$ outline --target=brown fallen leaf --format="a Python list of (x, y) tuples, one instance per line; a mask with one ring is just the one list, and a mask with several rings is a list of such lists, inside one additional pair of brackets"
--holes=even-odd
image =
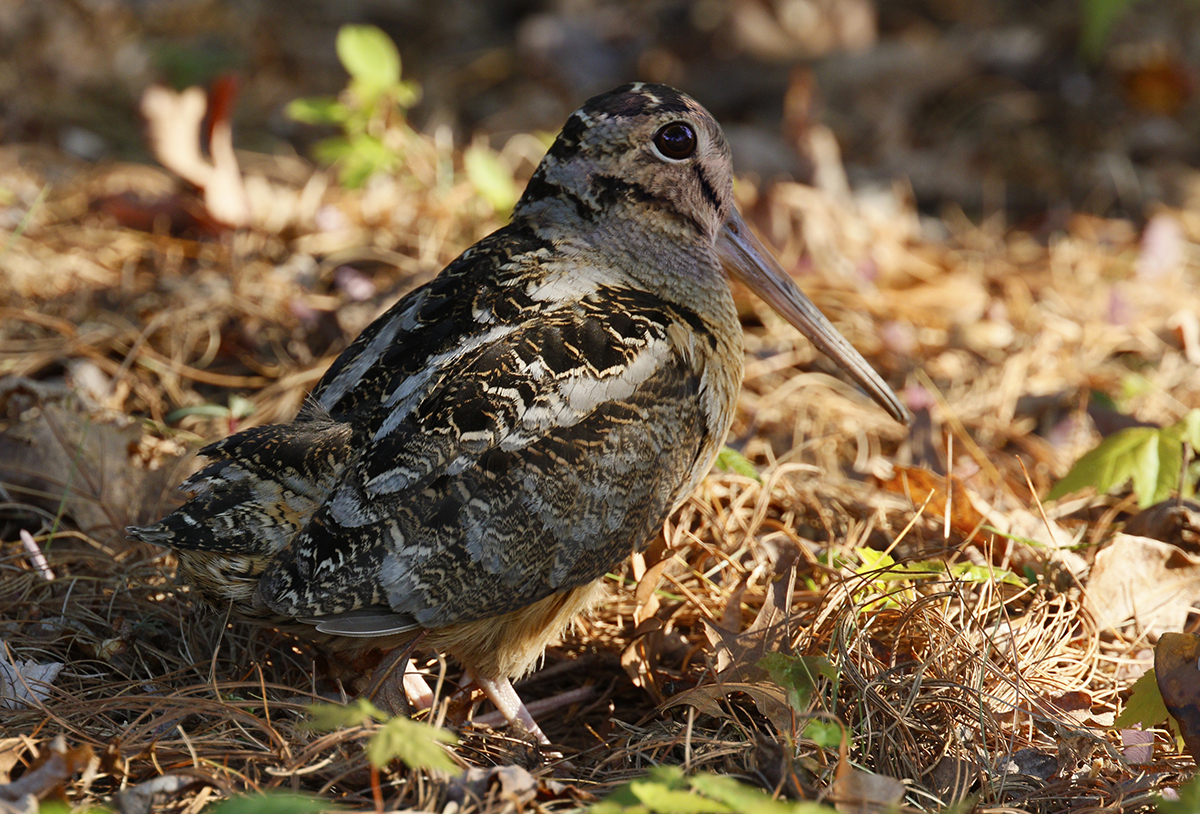
[(68, 391), (52, 391), (39, 384), (10, 377), (0, 381), (0, 415), (8, 418), (0, 432), (0, 484), (14, 500), (37, 507), (55, 517), (68, 517), (77, 528), (96, 539), (107, 541), (123, 534), (124, 526), (146, 521), (160, 514), (170, 486), (179, 481), (179, 474), (170, 463), (154, 471), (131, 465), (131, 454), (143, 436), (137, 422), (94, 415), (83, 401)]
[(1200, 600), (1200, 556), (1190, 555), (1177, 547), (1157, 540), (1118, 533), (1108, 547), (1097, 553), (1086, 589), (1083, 606), (1091, 613), (1100, 629), (1118, 628), (1134, 622), (1141, 633), (1152, 635), (1183, 629), (1192, 606)]
[(968, 487), (962, 480), (955, 476), (939, 475), (928, 469), (895, 465), (891, 477), (880, 481), (880, 486), (887, 491), (908, 496), (916, 508), (922, 508), (925, 516), (938, 519), (948, 518), (951, 530), (960, 536), (967, 537), (977, 532), (985, 522), (985, 518), (973, 505)]
[[(233, 146), (231, 118), (233, 98), (236, 94), (236, 81), (228, 77), (216, 81), (210, 94), (198, 87), (191, 87), (179, 93), (160, 85), (148, 88), (142, 97), (141, 112), (147, 121), (149, 141), (156, 157), (163, 166), (203, 190), (204, 202), (209, 214), (218, 222), (234, 227), (244, 226), (250, 221), (250, 205)], [(210, 160), (201, 153), (201, 131), (206, 112), (210, 114), (208, 137)]]
[(835, 773), (831, 796), (837, 810), (843, 814), (880, 814), (897, 811), (904, 797), (905, 785), (893, 778), (868, 772), (855, 768), (848, 758), (848, 741), (844, 737), (839, 752), (839, 760)]
[(718, 718), (727, 719), (732, 717), (718, 702), (732, 694), (743, 693), (750, 697), (761, 714), (768, 719), (779, 733), (793, 733), (796, 716), (788, 703), (786, 689), (766, 679), (756, 682), (733, 681), (724, 683), (718, 678), (717, 683), (701, 685), (673, 696), (659, 708), (664, 711), (683, 704), (691, 705), (703, 714)]
[(1200, 635), (1192, 633), (1163, 633), (1155, 649), (1155, 675), (1164, 705), (1178, 724), (1185, 746), (1194, 759), (1200, 759)]
[(131, 191), (97, 197), (89, 206), (90, 210), (110, 217), (122, 227), (147, 232), (162, 233), (179, 238), (216, 238), (226, 231), (227, 227), (211, 217), (198, 199), (187, 194), (174, 195), (164, 198), (146, 199)]
[[(792, 548), (784, 548), (774, 566), (774, 576), (755, 619), (744, 632), (731, 631), (702, 619), (707, 637), (716, 651), (717, 674), (715, 683), (701, 685), (673, 696), (660, 709), (665, 710), (681, 704), (691, 704), (703, 713), (719, 717), (727, 717), (718, 700), (734, 693), (744, 693), (752, 699), (759, 710), (782, 733), (792, 733), (795, 718), (785, 690), (772, 680), (768, 671), (759, 664), (766, 655), (780, 651), (792, 637), (792, 625), (788, 614), (796, 576), (796, 563), (800, 552)], [(733, 593), (739, 602), (743, 592), (739, 590)]]
[(49, 696), (49, 689), (64, 666), (63, 662), (39, 662), (32, 659), (9, 661), (8, 654), (11, 652), (4, 640), (0, 638), (0, 709), (18, 709), (41, 706)]
[(1159, 503), (1140, 511), (1127, 522), (1124, 529), (1127, 534), (1151, 538), (1172, 544), (1192, 553), (1200, 553), (1200, 503), (1192, 500), (1180, 500), (1170, 499)]
[(58, 735), (51, 740), (48, 749), (44, 749), (33, 763), (19, 779), (0, 786), (0, 802), (15, 802), (30, 796), (40, 800), (52, 795), (61, 797), (66, 783), (70, 778), (82, 771), (93, 761), (98, 762), (90, 745), (84, 744), (70, 748), (62, 736)]

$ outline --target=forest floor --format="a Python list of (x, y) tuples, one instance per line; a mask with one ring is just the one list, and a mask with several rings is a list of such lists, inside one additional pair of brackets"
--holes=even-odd
[[(812, 163), (814, 184), (741, 178), (738, 204), (802, 287), (894, 388), (915, 415), (907, 428), (890, 419), (764, 304), (735, 289), (746, 333), (746, 375), (726, 459), (666, 525), (661, 540), (610, 577), (608, 598), (547, 653), (541, 668), (517, 687), (527, 701), (585, 688), (585, 699), (538, 718), (561, 756), (538, 749), (519, 734), (469, 721), (470, 705), (451, 691), (461, 670), (430, 652), (417, 659), (441, 690), (430, 719), (457, 731), (456, 773), (372, 759), (366, 746), (384, 722), (315, 732), (307, 705), (352, 693), (371, 664), (346, 664), (280, 632), (249, 627), (206, 610), (174, 577), (174, 555), (124, 538), (124, 527), (155, 521), (182, 499), (175, 487), (199, 465), (198, 448), (242, 428), (290, 419), (331, 360), (377, 315), (504, 221), (504, 198), (527, 179), (547, 142), (520, 134), (467, 160), (464, 150), (409, 130), (403, 164), (350, 189), (332, 172), (298, 157), (240, 152), (236, 174), (247, 209), (237, 229), (212, 216), (215, 203), (150, 163), (90, 162), (33, 142), (0, 145), (0, 812), (26, 809), (17, 792), (128, 811), (196, 812), (213, 800), (258, 791), (302, 792), (354, 810), (569, 811), (618, 792), (606, 810), (755, 811), (733, 792), (703, 785), (708, 774), (732, 776), (783, 801), (816, 800), (863, 812), (901, 802), (914, 809), (1004, 812), (1143, 811), (1195, 774), (1195, 760), (1162, 717), (1118, 717), (1143, 673), (1196, 657), (1176, 640), (1165, 656), (1162, 634), (1196, 630), (1200, 585), (1200, 507), (1179, 498), (1193, 474), (1180, 441), (1200, 407), (1200, 173), (1176, 170), (1174, 199), (1122, 217), (1064, 209), (1014, 226), (998, 208), (970, 218), (955, 207), (921, 212), (911, 183), (852, 187), (823, 127), (809, 122), (795, 142)], [(1050, 500), (1049, 491), (1088, 450), (1130, 428), (1144, 428), (1132, 458), (1108, 459), (1109, 480)]]

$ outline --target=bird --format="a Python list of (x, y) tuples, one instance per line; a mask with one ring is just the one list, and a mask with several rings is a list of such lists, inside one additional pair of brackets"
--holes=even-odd
[(205, 603), (251, 622), (291, 631), (340, 653), (420, 645), (453, 657), (509, 722), (519, 722), (542, 743), (549, 742), (513, 688), (574, 619), (600, 600), (604, 576), (659, 535), (665, 519), (693, 493), (714, 462), (732, 422), (746, 353), (729, 279), (740, 280), (842, 367), (890, 416), (905, 422), (908, 413), (890, 388), (830, 323), (752, 233), (734, 204), (731, 150), (716, 119), (692, 97), (665, 85), (633, 82), (592, 98), (571, 114), (515, 205), (509, 223), (467, 249), (432, 280), (402, 297), (346, 347), (316, 384), (293, 422), (248, 428), (200, 450), (210, 461), (180, 486), (192, 497), (156, 524), (127, 530), (130, 537), (174, 550), (180, 576)]

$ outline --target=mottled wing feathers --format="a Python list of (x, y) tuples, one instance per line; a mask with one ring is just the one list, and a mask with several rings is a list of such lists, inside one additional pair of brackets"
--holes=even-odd
[[(265, 573), (260, 590), (267, 603), (282, 615), (311, 617), (379, 604), (413, 616), (428, 628), (517, 609), (545, 596), (592, 581), (653, 534), (676, 499), (679, 483), (663, 484), (664, 473), (689, 472), (699, 459), (708, 430), (699, 402), (700, 376), (673, 347), (659, 307), (654, 320), (630, 304), (614, 319), (583, 301), (541, 314), (443, 365), (422, 395), (392, 399), (385, 388), (380, 410), (363, 410), (364, 446), (338, 486), (291, 548)], [(403, 416), (385, 407), (404, 404)]]
[(531, 301), (520, 284), (522, 270), (535, 270), (550, 251), (550, 244), (537, 237), (532, 230), (510, 226), (493, 233), (464, 252), (432, 281), (410, 293), (364, 330), (334, 362), (310, 395), (334, 416), (369, 412), (379, 414), (381, 404), (387, 412), (403, 411), (436, 383), (447, 363), (478, 348), (488, 337), (490, 328), (518, 325), (528, 318)]

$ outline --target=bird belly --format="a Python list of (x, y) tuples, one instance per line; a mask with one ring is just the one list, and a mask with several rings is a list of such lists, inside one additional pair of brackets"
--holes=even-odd
[(534, 603), (496, 617), (458, 624), (429, 632), (425, 640), (431, 648), (448, 653), (478, 676), (486, 678), (518, 678), (528, 673), (540, 658), (546, 647), (558, 641), (570, 623), (607, 595), (602, 579), (570, 590), (553, 594)]

